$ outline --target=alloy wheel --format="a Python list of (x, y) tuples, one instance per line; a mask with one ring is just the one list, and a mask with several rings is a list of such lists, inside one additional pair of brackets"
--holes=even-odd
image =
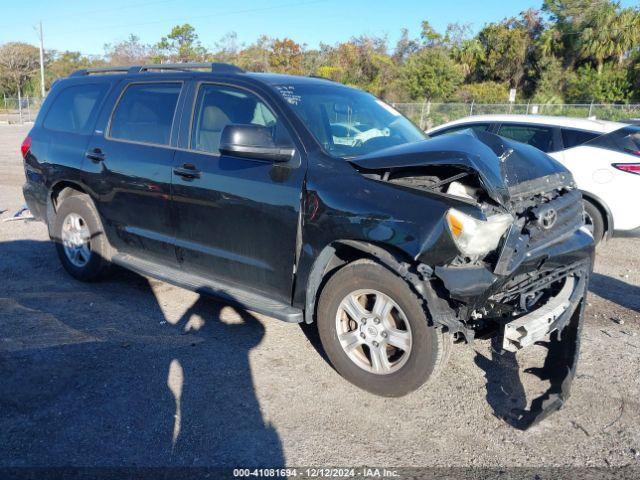
[(354, 291), (346, 296), (339, 305), (335, 319), (338, 339), (344, 351), (353, 363), (368, 372), (380, 375), (387, 375), (400, 369), (407, 361), (411, 352), (412, 342), (412, 335), (410, 326), (406, 316), (402, 310), (392, 298), (385, 294), (376, 290), (367, 289)]

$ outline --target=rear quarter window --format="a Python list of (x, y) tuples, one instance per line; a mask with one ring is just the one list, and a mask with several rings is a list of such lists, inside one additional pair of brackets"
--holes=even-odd
[(149, 83), (147, 84), (131, 84), (126, 88), (113, 112), (110, 124), (109, 134), (111, 138), (146, 144), (169, 145), (172, 126), (178, 100), (182, 85), (181, 83)]
[(104, 84), (85, 84), (66, 87), (55, 97), (51, 106), (49, 109), (43, 122), (43, 127), (50, 130), (73, 133), (82, 133), (87, 131), (90, 127), (89, 122), (98, 106), (109, 85)]
[(636, 156), (640, 156), (640, 127), (636, 126), (629, 126), (600, 136), (587, 143), (588, 145), (630, 154)]
[(600, 135), (597, 133), (571, 129), (566, 129), (562, 128), (561, 132), (563, 144), (564, 149), (568, 149), (576, 147), (584, 144), (594, 139)]

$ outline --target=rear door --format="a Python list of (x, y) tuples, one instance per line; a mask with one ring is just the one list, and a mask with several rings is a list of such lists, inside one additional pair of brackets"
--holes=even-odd
[(114, 107), (103, 113), (100, 124), (87, 148), (85, 164), (86, 182), (92, 193), (105, 224), (110, 241), (120, 251), (167, 264), (177, 266), (174, 245), (175, 226), (170, 213), (171, 173), (175, 149), (175, 132), (173, 127), (176, 121), (184, 80), (177, 80), (152, 81), (125, 81), (113, 102)]
[[(40, 162), (46, 166), (53, 165), (57, 167), (50, 172), (63, 178), (78, 178), (84, 161), (85, 152), (92, 133), (98, 112), (111, 84), (103, 79), (91, 79), (91, 81), (74, 82), (64, 81), (57, 84), (51, 92), (31, 134), (33, 142), (32, 150), (37, 153)], [(57, 180), (48, 175), (49, 182)]]
[[(253, 90), (236, 86), (212, 83), (196, 84), (192, 113), (183, 119), (184, 147), (176, 153), (173, 183), (173, 205), (177, 222), (176, 245), (181, 264), (186, 271), (226, 284), (239, 286), (284, 302), (290, 302), (299, 222), (302, 183), (305, 175), (305, 158), (290, 126), (274, 106)], [(291, 161), (277, 164), (269, 161), (221, 155), (218, 149), (222, 130), (229, 124), (251, 124), (269, 127), (279, 139), (297, 146), (297, 153)]]

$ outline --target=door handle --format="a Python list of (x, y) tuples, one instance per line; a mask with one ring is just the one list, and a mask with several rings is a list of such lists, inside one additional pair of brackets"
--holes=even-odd
[(86, 153), (86, 158), (87, 158), (95, 162), (100, 162), (105, 160), (106, 156), (103, 151), (99, 148), (95, 148)]
[(173, 172), (177, 175), (182, 177), (186, 180), (191, 180), (195, 179), (200, 178), (201, 172), (197, 170), (197, 168), (194, 164), (190, 163), (185, 163), (180, 167), (174, 168)]

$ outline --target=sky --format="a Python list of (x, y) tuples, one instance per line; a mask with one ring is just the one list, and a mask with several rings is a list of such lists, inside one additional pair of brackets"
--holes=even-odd
[[(85, 54), (103, 55), (105, 43), (114, 43), (127, 38), (130, 33), (138, 35), (144, 43), (155, 43), (176, 24), (189, 23), (195, 27), (203, 45), (211, 49), (219, 39), (229, 32), (236, 32), (240, 43), (250, 44), (261, 34), (279, 38), (287, 37), (315, 49), (320, 42), (334, 44), (362, 34), (387, 36), (392, 45), (398, 38), (402, 28), (408, 28), (412, 36), (419, 36), (421, 22), (426, 19), (439, 31), (444, 32), (448, 23), (470, 24), (475, 32), (486, 23), (500, 20), (532, 7), (539, 8), (543, 0), (274, 0), (270, 1), (250, 0), (99, 0), (0, 0), (0, 42), (21, 41), (34, 44), (38, 43), (37, 24), (41, 20), (43, 25), (45, 49), (80, 51)], [(621, 0), (624, 6), (638, 5), (638, 0)]]

